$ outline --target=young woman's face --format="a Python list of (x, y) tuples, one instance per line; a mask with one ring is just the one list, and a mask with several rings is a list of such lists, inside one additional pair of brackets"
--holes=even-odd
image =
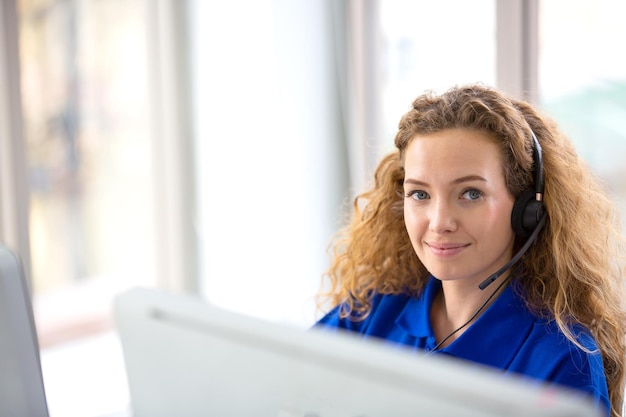
[(464, 280), (477, 285), (511, 259), (514, 237), (510, 219), (514, 201), (506, 188), (502, 159), (497, 144), (484, 132), (462, 129), (450, 129), (426, 135), (419, 135), (412, 139), (405, 152), (404, 207), (405, 223), (410, 239), (418, 257), (431, 274), (442, 281), (455, 280)]

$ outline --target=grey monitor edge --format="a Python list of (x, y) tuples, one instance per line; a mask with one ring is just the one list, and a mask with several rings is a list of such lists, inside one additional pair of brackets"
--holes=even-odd
[[(437, 416), (460, 415), (472, 416), (523, 415), (548, 416), (592, 416), (603, 414), (579, 394), (522, 379), (504, 377), (500, 373), (457, 361), (434, 357), (418, 359), (415, 353), (378, 344), (366, 344), (346, 335), (330, 335), (317, 331), (303, 331), (255, 319), (220, 309), (193, 297), (145, 289), (134, 289), (117, 297), (115, 308), (116, 320), (125, 358), (132, 406), (138, 417), (158, 417), (184, 411), (193, 415), (268, 416), (338, 415), (343, 416), (392, 416), (421, 415)], [(431, 408), (417, 411), (417, 407), (428, 403)], [(241, 392), (250, 393), (245, 402)]]
[(44, 386), (39, 347), (30, 294), (19, 257), (4, 245), (0, 245), (0, 417), (48, 417), (49, 413)]

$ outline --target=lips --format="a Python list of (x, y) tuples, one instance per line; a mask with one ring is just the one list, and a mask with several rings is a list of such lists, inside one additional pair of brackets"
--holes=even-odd
[(453, 243), (426, 242), (426, 244), (434, 255), (444, 257), (448, 257), (456, 255), (462, 251), (469, 246), (469, 244)]

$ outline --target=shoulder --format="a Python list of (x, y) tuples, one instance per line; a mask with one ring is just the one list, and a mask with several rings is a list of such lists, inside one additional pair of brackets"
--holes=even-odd
[(518, 353), (516, 360), (521, 360), (526, 355), (531, 355), (534, 362), (547, 366), (557, 367), (570, 366), (579, 370), (584, 371), (600, 369), (603, 374), (602, 358), (597, 344), (589, 329), (579, 324), (573, 324), (568, 327), (570, 337), (566, 336), (554, 318), (546, 318), (538, 316), (530, 311), (522, 297), (515, 291), (513, 296), (518, 307), (518, 314), (514, 319), (519, 320), (525, 316), (525, 321), (529, 324), (526, 336), (522, 338), (523, 342)]
[(407, 303), (412, 298), (408, 295), (402, 294), (397, 295), (391, 294), (376, 294), (372, 297), (371, 304), (371, 308), (368, 314), (362, 315), (353, 314), (346, 317), (341, 317), (340, 312), (345, 305), (338, 305), (318, 321), (314, 327), (327, 328), (337, 328), (354, 331), (360, 333), (368, 333), (368, 329), (373, 325), (380, 323), (394, 323), (396, 319), (404, 309)]
[(538, 319), (535, 323), (526, 341), (517, 354), (511, 366), (510, 370), (519, 370), (528, 375), (554, 383), (586, 392), (598, 401), (608, 406), (608, 391), (602, 357), (595, 340), (588, 330), (580, 326), (573, 326), (571, 330), (576, 342), (567, 338), (554, 321), (549, 321)]
[[(494, 311), (495, 317), (489, 323), (490, 330), (483, 332), (482, 336), (487, 339), (486, 344), (496, 351), (496, 346), (508, 346), (510, 353), (508, 357), (503, 352), (500, 367), (509, 371), (522, 374), (551, 383), (565, 386), (586, 392), (600, 402), (608, 403), (608, 393), (602, 357), (597, 344), (590, 331), (577, 323), (569, 327), (572, 338), (568, 338), (554, 320), (540, 317), (531, 312), (517, 291), (510, 291), (508, 297), (503, 297), (503, 304), (495, 307), (508, 310), (508, 314), (503, 310)], [(498, 336), (487, 337), (495, 332)]]
[(540, 349), (545, 352), (543, 360), (547, 363), (552, 363), (556, 370), (562, 369), (561, 376), (564, 378), (580, 376), (578, 382), (572, 380), (573, 384), (585, 384), (587, 379), (600, 376), (604, 380), (604, 371), (601, 354), (595, 340), (588, 330), (578, 325), (574, 326), (570, 329), (575, 341), (569, 339), (558, 327), (554, 321), (537, 320), (531, 336)]

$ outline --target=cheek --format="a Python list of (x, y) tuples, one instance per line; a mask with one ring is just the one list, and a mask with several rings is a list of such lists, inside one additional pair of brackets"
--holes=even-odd
[(405, 226), (410, 232), (410, 225), (414, 223), (414, 219), (411, 211), (407, 208), (406, 204), (405, 204), (403, 209), (404, 213), (404, 220)]
[(487, 217), (485, 215), (483, 224), (475, 224), (473, 229), (480, 233), (488, 233), (492, 237), (494, 241), (505, 241), (507, 242), (514, 239), (514, 233), (511, 224), (512, 201), (510, 204), (507, 202), (493, 209)]
[(408, 233), (411, 240), (413, 241), (418, 234), (420, 233), (420, 229), (424, 221), (423, 217), (416, 214), (415, 210), (408, 210), (405, 205), (404, 214), (404, 219), (405, 227)]

